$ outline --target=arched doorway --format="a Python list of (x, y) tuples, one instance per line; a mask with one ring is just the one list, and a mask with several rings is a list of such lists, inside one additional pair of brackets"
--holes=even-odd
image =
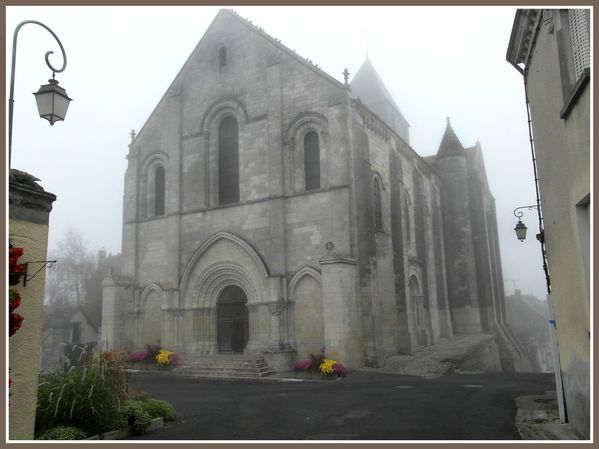
[(414, 330), (416, 334), (418, 344), (420, 347), (429, 345), (428, 330), (426, 326), (425, 319), (424, 297), (422, 294), (420, 283), (416, 276), (412, 275), (409, 282), (410, 290), (412, 314), (413, 320)]
[(217, 327), (218, 349), (219, 353), (243, 353), (247, 345), (249, 337), (249, 332), (248, 319), (249, 315), (247, 307), (247, 297), (244, 291), (239, 287), (234, 285), (230, 285), (223, 290), (219, 296), (217, 303)]

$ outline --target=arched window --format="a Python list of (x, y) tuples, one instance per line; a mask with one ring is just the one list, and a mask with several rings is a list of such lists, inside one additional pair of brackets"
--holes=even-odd
[(320, 154), (318, 133), (311, 131), (304, 136), (304, 154), (305, 188), (307, 190), (320, 189)]
[(221, 69), (227, 65), (227, 50), (225, 47), (221, 47), (219, 51), (219, 69)]
[(374, 195), (374, 214), (375, 228), (378, 232), (383, 230), (382, 215), (382, 203), (381, 184), (379, 178), (375, 176), (374, 181), (374, 189), (373, 187)]
[(154, 206), (155, 216), (165, 215), (165, 169), (162, 165), (155, 168), (154, 177), (154, 185), (155, 189), (154, 196)]
[(407, 241), (410, 242), (411, 240), (411, 224), (410, 209), (410, 205), (409, 200), (407, 194), (404, 198), (404, 203), (406, 222), (406, 233)]
[(220, 123), (218, 137), (218, 180), (219, 204), (223, 205), (238, 202), (239, 200), (239, 152), (238, 125), (236, 120), (232, 117), (227, 117)]

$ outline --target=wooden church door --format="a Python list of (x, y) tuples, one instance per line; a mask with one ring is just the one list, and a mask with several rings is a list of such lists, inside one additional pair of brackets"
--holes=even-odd
[(243, 290), (236, 286), (232, 285), (225, 288), (220, 295), (217, 304), (217, 327), (218, 349), (220, 353), (242, 353), (247, 345), (249, 337), (249, 329), (248, 322), (249, 315), (247, 307), (247, 298)]

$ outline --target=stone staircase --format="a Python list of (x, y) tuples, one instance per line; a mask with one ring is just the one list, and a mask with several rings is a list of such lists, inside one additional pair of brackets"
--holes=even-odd
[(262, 355), (227, 354), (218, 354), (216, 355), (207, 355), (195, 356), (189, 360), (185, 360), (176, 368), (171, 372), (174, 374), (192, 377), (221, 378), (260, 378), (274, 374), (274, 372), (266, 363)]

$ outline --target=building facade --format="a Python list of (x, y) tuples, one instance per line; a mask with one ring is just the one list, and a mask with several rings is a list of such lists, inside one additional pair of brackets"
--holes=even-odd
[(488, 189), (480, 145), (464, 149), (449, 122), (437, 154), (423, 159), (409, 145), (409, 127), (368, 59), (350, 84), (347, 72), (343, 83), (336, 80), (230, 10), (221, 10), (140, 132), (132, 135), (125, 178), (122, 268), (104, 280), (102, 345), (109, 348), (137, 348), (157, 343), (191, 356), (220, 353), (264, 353), (275, 369), (288, 370), (294, 359), (323, 352), (351, 367), (383, 365), (386, 358), (397, 353), (409, 354), (456, 333), (495, 333), (504, 367), (514, 369), (522, 352), (505, 323), (505, 311), (493, 196)]
[(554, 306), (561, 372), (557, 373), (563, 385), (566, 418), (583, 437), (590, 438), (590, 213), (591, 205), (590, 186), (590, 9), (521, 9), (516, 14), (506, 58), (524, 77), (527, 106), (530, 113), (542, 214), (544, 221), (543, 233), (546, 250), (551, 293), (548, 298)]

